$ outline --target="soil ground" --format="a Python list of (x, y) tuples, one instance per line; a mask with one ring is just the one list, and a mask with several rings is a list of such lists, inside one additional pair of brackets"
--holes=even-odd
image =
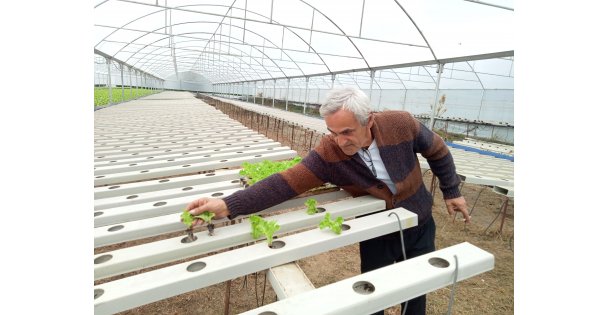
[[(461, 190), (471, 209), (475, 203), (472, 213), (472, 222), (466, 225), (458, 219), (454, 221), (448, 215), (440, 192), (436, 191), (433, 213), (437, 228), (436, 237), (436, 248), (440, 249), (464, 242), (468, 242), (494, 255), (495, 265), (493, 270), (457, 283), (452, 314), (474, 315), (483, 314), (514, 314), (514, 200), (510, 197), (501, 233), (500, 229), (502, 217), (498, 215), (505, 197), (481, 186), (465, 184)], [(137, 315), (150, 314), (203, 314), (207, 315), (228, 314), (236, 314), (276, 301), (276, 296), (269, 282), (265, 280), (264, 271), (223, 283), (190, 292), (120, 313)], [(353, 276), (358, 275), (360, 268), (358, 243), (297, 261), (316, 288)], [(446, 287), (427, 294), (427, 314), (432, 315), (446, 314), (451, 292), (451, 287)], [(301, 156), (306, 155), (309, 145), (305, 143), (299, 147), (291, 141), (281, 138), (282, 132), (276, 132), (279, 141), (296, 149)], [(142, 242), (130, 242), (96, 249), (95, 254), (137, 244)], [(400, 306), (396, 305), (385, 310), (385, 314), (392, 315), (400, 314)], [(425, 184), (430, 188), (431, 176), (430, 172), (424, 175)], [(97, 284), (129, 275), (125, 275), (94, 282)], [(229, 288), (229, 307), (224, 306)], [(175, 234), (156, 238), (176, 237)], [(268, 136), (276, 133), (269, 129)]]

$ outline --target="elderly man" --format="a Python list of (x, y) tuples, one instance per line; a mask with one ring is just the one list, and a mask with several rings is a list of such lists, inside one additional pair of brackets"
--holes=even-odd
[[(452, 215), (461, 211), (466, 222), (470, 220), (466, 202), (458, 190), (460, 180), (455, 171), (455, 165), (447, 146), (441, 138), (418, 121), (409, 112), (399, 111), (372, 112), (369, 99), (362, 91), (348, 87), (335, 89), (328, 93), (326, 102), (321, 106), (320, 111), (330, 133), (300, 163), (289, 169), (273, 175), (247, 188), (222, 199), (200, 198), (190, 203), (186, 208), (194, 215), (207, 211), (215, 212), (216, 218), (229, 217), (254, 213), (278, 204), (326, 182), (331, 182), (355, 196), (370, 194), (386, 201), (386, 209), (402, 207), (418, 214), (418, 226), (403, 230), (403, 241), (405, 245), (407, 259), (434, 251), (435, 225), (432, 215), (432, 196), (423, 183), (417, 152), (426, 158), (431, 169), (438, 178), (448, 212)], [(403, 260), (400, 232), (396, 232), (360, 242), (361, 272), (367, 272)], [(408, 301), (406, 314), (425, 314), (426, 300), (424, 295)]]

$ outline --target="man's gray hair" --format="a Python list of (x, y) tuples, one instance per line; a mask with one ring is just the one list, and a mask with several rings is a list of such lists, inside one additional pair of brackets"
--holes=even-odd
[(368, 120), (369, 115), (371, 112), (370, 101), (366, 94), (357, 88), (349, 87), (340, 87), (330, 90), (326, 96), (326, 100), (321, 106), (319, 110), (320, 114), (324, 118), (329, 115), (333, 114), (341, 109), (350, 110), (362, 126), (366, 125)]

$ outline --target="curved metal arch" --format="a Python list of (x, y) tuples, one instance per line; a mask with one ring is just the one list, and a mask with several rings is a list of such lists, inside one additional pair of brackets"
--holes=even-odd
[[(167, 47), (158, 47), (158, 48), (152, 51), (148, 52), (145, 56), (146, 56), (160, 49), (171, 49)], [(222, 56), (221, 54), (218, 54), (219, 57), (218, 58)], [(183, 33), (186, 34), (194, 34), (192, 33)], [(259, 77), (259, 73), (256, 71), (255, 71), (258, 75)], [(234, 48), (235, 49), (241, 51), (240, 49)], [(248, 62), (247, 64), (246, 62), (245, 64), (249, 66)], [(241, 59), (241, 56), (239, 56), (239, 59)], [(250, 67), (250, 69), (251, 69), (253, 70), (254, 69)], [(147, 60), (144, 64), (148, 62)], [(188, 41), (183, 41), (186, 42)], [(261, 76), (260, 77), (261, 79)]]
[[(157, 48), (145, 54), (144, 57), (159, 50), (160, 49), (171, 49), (165, 46), (158, 46)], [(186, 34), (194, 34), (205, 33), (203, 32), (193, 32), (189, 33), (183, 33), (178, 36), (182, 36)], [(185, 42), (199, 40), (201, 39), (194, 39), (192, 40), (188, 40), (182, 41), (182, 43)], [(232, 48), (246, 54), (244, 51), (235, 47)], [(150, 44), (149, 44), (144, 47), (151, 46), (151, 44)], [(238, 57), (242, 59), (241, 55), (240, 57), (239, 55)], [(247, 64), (248, 65), (249, 64), (245, 62), (245, 64)], [(137, 53), (136, 51), (135, 55)], [(193, 23), (195, 22), (190, 22)], [(153, 42), (154, 43), (157, 41)], [(145, 58), (140, 58), (143, 59)]]
[[(194, 69), (199, 60), (200, 52), (196, 49), (192, 49), (193, 53), (191, 54), (196, 57), (192, 58), (198, 60), (192, 64), (191, 70), (192, 69)], [(234, 67), (233, 67), (231, 63), (225, 63), (229, 66), (238, 74), (240, 74), (244, 81), (245, 77), (240, 73), (243, 71), (238, 70)], [(241, 61), (243, 56), (232, 56)], [(250, 65), (249, 63), (242, 63), (249, 67), (249, 69), (253, 70)], [(235, 47), (231, 47), (234, 49), (238, 51), (242, 52), (244, 51)], [(185, 46), (187, 47), (183, 47), (179, 48), (182, 49), (190, 47), (198, 47), (196, 46)], [(218, 58), (220, 58), (224, 55), (218, 53)], [(190, 42), (188, 41), (183, 41), (179, 43), (181, 43)], [(255, 72), (259, 77), (259, 74), (256, 70)], [(206, 77), (205, 75), (201, 73), (201, 75), (205, 76)], [(190, 41), (195, 41), (196, 40), (192, 40)], [(260, 78), (261, 80), (261, 75)]]
[[(132, 23), (141, 19), (148, 16), (162, 12), (168, 9), (173, 9), (165, 7), (165, 8), (155, 11), (139, 17), (133, 20), (128, 22), (115, 30), (102, 39), (100, 42), (95, 45), (96, 46), (105, 40), (110, 36), (115, 33)], [(146, 32), (142, 36), (138, 37), (118, 50), (113, 56), (114, 57), (125, 48), (127, 47), (135, 41), (151, 33), (156, 33), (157, 30), (167, 27), (168, 26), (164, 26), (155, 30)], [(171, 26), (175, 25), (179, 25), (189, 23), (216, 23), (218, 22), (202, 21), (197, 22), (187, 22), (183, 23), (171, 24)], [(150, 45), (146, 44), (145, 46), (141, 48), (136, 52), (131, 55), (125, 62), (126, 64), (130, 58), (142, 49)], [(299, 68), (303, 75), (305, 74), (287, 53), (285, 53), (295, 65)], [(206, 6), (203, 4), (196, 5), (192, 5), (180, 6), (174, 8), (179, 8), (191, 6)], [(265, 69), (264, 65), (261, 65), (266, 71), (270, 76), (272, 76), (269, 71)], [(254, 48), (258, 51), (260, 50), (250, 45), (243, 42), (243, 44), (248, 45)], [(261, 37), (266, 38), (254, 32), (248, 31)], [(270, 60), (273, 60), (267, 56), (267, 55), (260, 51), (264, 55)], [(276, 68), (282, 69), (273, 61), (272, 62), (278, 67)], [(176, 34), (167, 34), (165, 35), (172, 36)], [(281, 70), (284, 76), (287, 77), (285, 73)], [(224, 6), (222, 5), (210, 5), (213, 6)], [(159, 42), (159, 40), (152, 42), (153, 43)], [(256, 15), (258, 13), (252, 12)], [(190, 33), (183, 33), (186, 34), (192, 34)], [(212, 37), (215, 35), (213, 33)], [(167, 37), (160, 39), (161, 40)]]
[[(321, 14), (337, 28), (342, 34), (344, 36), (348, 39), (360, 55), (362, 59), (365, 63), (367, 67), (371, 70), (371, 68), (369, 64), (361, 52), (356, 44), (351, 40), (350, 36), (346, 35), (346, 34), (333, 20), (328, 17), (322, 12), (314, 7), (303, 0), (299, 1), (309, 6), (314, 10), (320, 13)], [(328, 72), (333, 73), (331, 70)], [(318, 52), (317, 55), (319, 55)]]
[[(228, 7), (224, 5), (206, 4), (194, 4), (192, 5), (187, 5), (174, 7), (170, 7), (158, 6), (164, 8), (157, 11), (150, 13), (128, 22), (104, 38), (102, 41), (120, 29), (122, 29), (126, 26), (138, 20), (148, 16), (154, 14), (161, 12), (167, 9), (171, 9), (184, 10), (183, 8), (190, 7), (207, 6), (211, 6)], [(321, 56), (317, 53), (315, 49), (297, 34), (290, 29), (284, 25), (279, 23), (270, 23), (271, 25), (274, 24), (279, 25), (286, 29), (296, 36), (306, 45), (312, 50), (323, 63), (328, 71), (331, 72), (327, 64)], [(289, 54), (284, 50), (264, 37), (254, 32), (247, 30), (248, 31), (261, 37), (269, 41), (276, 47), (282, 51), (300, 70), (300, 71), (304, 77), (306, 75)], [(239, 8), (235, 8), (231, 5), (228, 9), (233, 9), (242, 10), (256, 15), (265, 18), (270, 18), (256, 12), (244, 9)], [(208, 13), (186, 10), (186, 11), (195, 13), (204, 14), (208, 14)], [(205, 23), (216, 23), (218, 22), (199, 21)], [(222, 20), (217, 25), (223, 25)], [(127, 46), (127, 45), (121, 48), (119, 52)], [(173, 25), (178, 25), (182, 23), (172, 24)], [(250, 45), (244, 42), (242, 43), (246, 45)], [(320, 10), (319, 12), (325, 16)], [(287, 77), (285, 73), (283, 73), (285, 77)], [(216, 35), (213, 33), (212, 37)], [(224, 19), (226, 16), (224, 14)], [(150, 33), (149, 31), (146, 35)], [(273, 58), (268, 58), (271, 60)], [(246, 30), (244, 27), (243, 30)], [(142, 37), (136, 38), (138, 39)], [(256, 48), (258, 51), (260, 50)], [(280, 69), (280, 67), (276, 66)]]
[(469, 61), (466, 61), (466, 63), (471, 69), (473, 73), (474, 73), (478, 80), (483, 90), (485, 90), (485, 87), (482, 82), (476, 71), (474, 69), (470, 64)]
[[(312, 50), (325, 66), (327, 70), (331, 73), (331, 70), (325, 61), (321, 56), (315, 49), (300, 36), (295, 32), (288, 27), (283, 24), (279, 23), (271, 21), (269, 24), (282, 26), (285, 30), (286, 29), (301, 40), (306, 46)], [(307, 76), (304, 72), (291, 57), (284, 49), (279, 47), (271, 41), (260, 35), (247, 29), (241, 28), (245, 31), (246, 30), (259, 36), (267, 40), (283, 53), (296, 65), (302, 74), (302, 76)], [(230, 9), (242, 10), (246, 12), (244, 13), (250, 12), (263, 18), (268, 18), (270, 21), (270, 18), (256, 12), (245, 9), (239, 8), (230, 7)], [(231, 27), (241, 27), (233, 25), (228, 25)], [(223, 25), (227, 24), (222, 24), (223, 20), (218, 24)], [(255, 22), (260, 22), (255, 20), (251, 20)], [(284, 74), (286, 79), (288, 77)], [(244, 21), (248, 21), (245, 18)], [(315, 10), (317, 9), (312, 8)], [(322, 14), (324, 13), (319, 12)], [(215, 36), (215, 34), (212, 35)], [(234, 17), (229, 17), (232, 18)], [(215, 22), (210, 22), (213, 23)], [(217, 28), (216, 31), (217, 33)]]
[(434, 52), (431, 46), (426, 38), (422, 32), (413, 19), (407, 12), (403, 7), (398, 1), (399, 0), (393, 0), (406, 15), (412, 23), (416, 28), (420, 34), (427, 45), (432, 54), (434, 59), (439, 63), (439, 61)]
[[(125, 63), (141, 50), (159, 41), (166, 39), (166, 38), (171, 36), (175, 36), (176, 34), (166, 34), (167, 36), (159, 39), (150, 43), (146, 44), (141, 48), (134, 53), (128, 58), (125, 61)], [(156, 30), (150, 31), (135, 39), (134, 41), (143, 37), (151, 33), (155, 33), (156, 35), (157, 28)], [(186, 22), (182, 23), (172, 24), (173, 25), (177, 25), (193, 23), (202, 23), (200, 22)], [(190, 32), (188, 33), (177, 34), (179, 37), (179, 35), (186, 34), (196, 34), (200, 32)], [(121, 51), (129, 45), (130, 44), (127, 44), (117, 52), (117, 53)], [(150, 53), (159, 49), (160, 49), (160, 47), (156, 49), (151, 51), (144, 55), (145, 56), (146, 56)], [(267, 72), (270, 76), (270, 72), (266, 70), (264, 66), (260, 64)], [(251, 45), (247, 45), (250, 46), (258, 51), (260, 50), (256, 48)], [(268, 57), (267, 55), (260, 51), (262, 54)], [(208, 23), (212, 23), (214, 22), (210, 22)], [(274, 64), (278, 67), (278, 65)], [(210, 41), (212, 40), (207, 40)]]

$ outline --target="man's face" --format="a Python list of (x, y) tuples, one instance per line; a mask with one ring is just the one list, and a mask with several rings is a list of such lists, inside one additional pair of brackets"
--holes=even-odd
[(344, 153), (350, 156), (353, 155), (362, 147), (370, 145), (372, 141), (371, 132), (371, 128), (373, 124), (373, 119), (368, 119), (367, 125), (363, 126), (358, 122), (353, 113), (347, 110), (342, 109), (334, 113), (325, 117), (327, 128), (330, 131), (332, 139), (336, 142)]

